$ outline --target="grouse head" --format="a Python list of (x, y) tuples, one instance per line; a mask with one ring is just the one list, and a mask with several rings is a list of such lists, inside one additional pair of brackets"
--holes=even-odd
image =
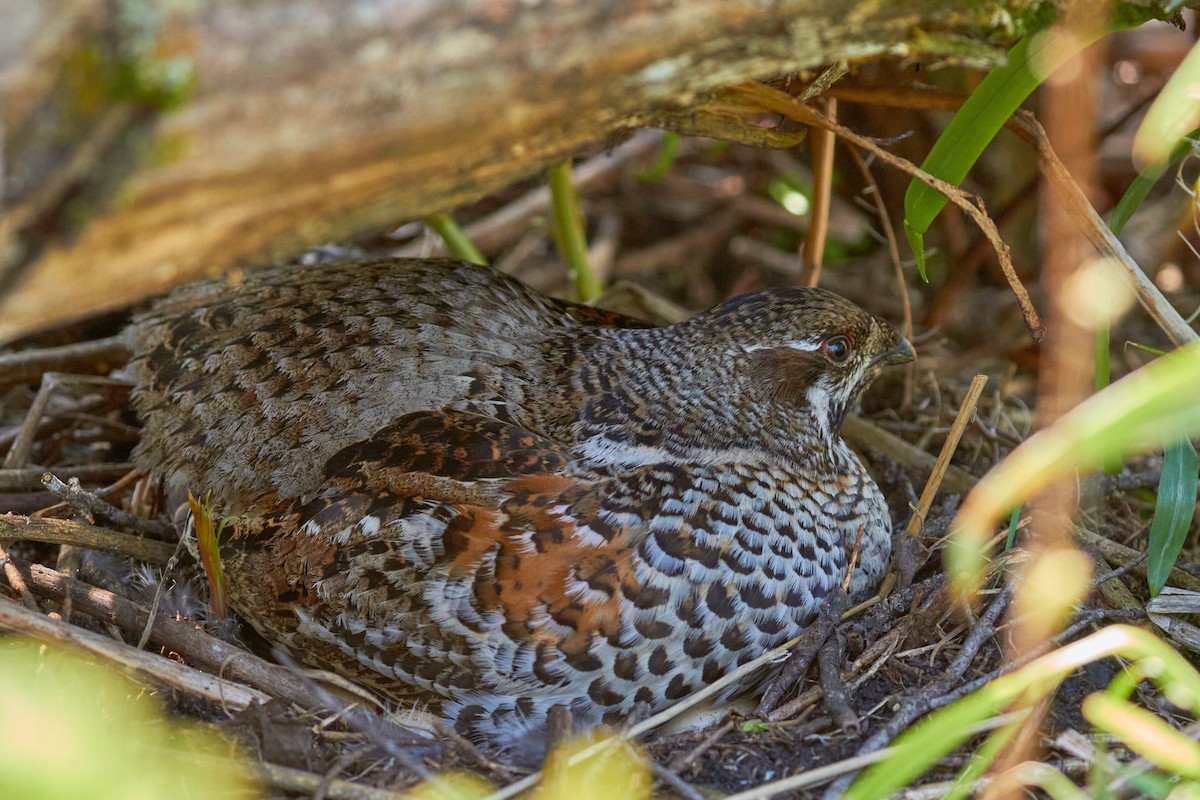
[(879, 366), (909, 362), (915, 358), (915, 350), (894, 326), (830, 291), (814, 288), (768, 289), (734, 298), (709, 312), (710, 323), (724, 330), (732, 341), (729, 355), (746, 384), (744, 388), (763, 403), (808, 411), (828, 439), (836, 437), (846, 413), (877, 374)]
[(882, 365), (909, 362), (916, 356), (910, 343), (891, 325), (828, 290), (806, 288), (767, 289), (737, 297), (681, 323), (658, 329), (609, 331), (575, 375), (583, 402), (574, 433), (589, 442), (588, 453), (597, 460), (639, 463), (650, 458), (721, 459), (753, 451), (790, 460), (830, 452), (838, 445), (841, 421)]

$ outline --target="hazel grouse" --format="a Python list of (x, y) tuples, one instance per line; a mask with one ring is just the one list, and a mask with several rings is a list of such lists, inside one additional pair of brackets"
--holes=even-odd
[(170, 503), (211, 491), (216, 513), (236, 517), (220, 548), (232, 606), (266, 638), (284, 645), (301, 661), (337, 672), (395, 699), (415, 699), (432, 706), (466, 734), (500, 749), (538, 747), (549, 708), (564, 703), (582, 726), (617, 720), (639, 703), (657, 710), (794, 636), (813, 620), (823, 597), (842, 581), (856, 540), (860, 551), (848, 586), (859, 597), (873, 590), (889, 563), (891, 523), (878, 487), (839, 435), (840, 423), (880, 365), (912, 360), (912, 347), (891, 326), (828, 290), (775, 288), (737, 297), (679, 324), (653, 329), (623, 317), (548, 298), (495, 271), (452, 261), (379, 260), (249, 271), (237, 285), (218, 280), (187, 286), (161, 301), (128, 328), (135, 404), (145, 427), (136, 462), (164, 480)]

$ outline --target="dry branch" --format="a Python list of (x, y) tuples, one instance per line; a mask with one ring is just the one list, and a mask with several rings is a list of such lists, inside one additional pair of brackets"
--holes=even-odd
[(243, 709), (253, 703), (264, 703), (271, 699), (268, 695), (252, 688), (216, 677), (155, 654), (147, 653), (79, 627), (55, 620), (13, 603), (0, 600), (0, 629), (27, 636), (42, 641), (77, 648), (116, 667), (128, 670), (158, 683), (213, 702), (234, 711)]
[[(295, 675), (286, 669), (270, 663), (240, 648), (203, 633), (191, 624), (155, 614), (149, 640), (179, 654), (193, 665), (284, 700), (306, 707), (314, 706), (314, 699)], [(69, 601), (74, 610), (116, 626), (129, 633), (138, 633), (147, 627), (150, 617), (147, 611), (134, 603), (109, 592), (65, 576), (40, 564), (28, 564), (14, 560), (13, 564), (34, 594), (63, 603)]]
[(175, 545), (69, 520), (28, 517), (7, 514), (0, 517), (0, 540), (36, 541), (46, 543), (72, 545), (118, 553), (155, 564), (165, 564), (174, 551)]

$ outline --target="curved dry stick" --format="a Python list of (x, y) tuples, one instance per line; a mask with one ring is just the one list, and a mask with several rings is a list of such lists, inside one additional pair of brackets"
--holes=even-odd
[(750, 113), (773, 111), (803, 124), (832, 132), (846, 140), (875, 154), (879, 159), (912, 176), (940, 192), (972, 219), (995, 249), (1000, 266), (1018, 302), (1024, 319), (1036, 342), (1045, 336), (1045, 328), (1012, 263), (1009, 247), (1004, 243), (981, 198), (977, 195), (935, 177), (911, 162), (886, 150), (874, 140), (835, 123), (787, 94), (760, 83), (743, 83), (718, 91), (706, 105), (710, 107), (722, 107), (731, 112)]

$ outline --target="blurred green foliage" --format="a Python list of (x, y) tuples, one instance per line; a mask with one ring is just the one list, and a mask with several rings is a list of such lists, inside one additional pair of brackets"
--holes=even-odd
[(91, 663), (69, 651), (14, 638), (0, 642), (0, 795), (9, 800), (164, 800), (171, 798), (258, 798), (258, 791), (231, 744), (199, 726), (165, 718), (162, 708), (137, 685), (105, 666)]

